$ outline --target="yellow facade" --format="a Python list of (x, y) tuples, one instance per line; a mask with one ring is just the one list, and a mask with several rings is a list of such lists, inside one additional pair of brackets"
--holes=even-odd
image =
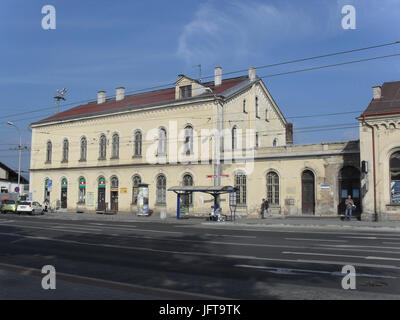
[[(59, 206), (63, 189), (68, 211), (95, 212), (98, 199), (99, 176), (106, 179), (105, 201), (110, 209), (111, 197), (111, 178), (118, 178), (118, 187), (113, 189), (117, 193), (118, 213), (136, 213), (136, 206), (133, 202), (133, 176), (139, 175), (142, 183), (149, 183), (149, 207), (157, 213), (165, 209), (171, 216), (176, 212), (176, 194), (166, 191), (166, 205), (157, 205), (157, 178), (161, 173), (166, 179), (166, 188), (182, 185), (184, 174), (190, 174), (195, 186), (213, 186), (216, 178), (208, 177), (215, 174), (215, 166), (212, 162), (213, 152), (217, 152), (213, 144), (217, 139), (211, 135), (219, 128), (224, 130), (224, 147), (221, 184), (235, 186), (237, 173), (246, 173), (244, 203), (237, 208), (238, 215), (257, 217), (262, 198), (268, 198), (267, 176), (271, 171), (276, 174), (274, 193), (270, 213), (282, 215), (298, 215), (304, 213), (302, 174), (308, 170), (314, 177), (313, 193), (314, 213), (318, 215), (337, 215), (340, 201), (338, 175), (343, 166), (359, 166), (359, 142), (351, 142), (303, 145), (287, 144), (286, 120), (262, 81), (257, 78), (246, 85), (233, 87), (218, 103), (217, 96), (208, 94), (202, 84), (182, 75), (176, 84), (175, 101), (147, 107), (103, 113), (44, 121), (32, 124), (32, 143), (30, 185), (33, 199), (43, 202), (45, 198), (45, 180), (51, 180), (50, 203), (53, 207)], [(211, 205), (211, 196), (197, 192), (193, 197), (193, 204), (190, 208), (191, 213), (197, 215), (209, 214)], [(193, 154), (185, 155), (185, 128), (190, 125), (194, 132)], [(158, 154), (160, 139), (158, 135), (162, 127), (167, 133), (167, 155)], [(139, 129), (142, 134), (142, 156), (134, 156), (135, 134)], [(236, 159), (247, 159), (230, 163), (229, 156), (232, 152), (232, 131), (236, 128)], [(101, 134), (106, 136), (106, 158), (100, 160), (99, 153)], [(84, 203), (79, 203), (79, 182), (82, 177), (86, 182)], [(191, 86), (192, 96), (188, 99), (180, 98), (180, 86)], [(116, 133), (119, 139), (119, 157), (112, 156), (113, 137)], [(81, 140), (83, 136), (87, 142), (87, 156), (85, 161), (81, 161)], [(222, 202), (222, 212), (229, 212), (228, 197), (224, 195)], [(68, 141), (67, 161), (63, 161), (64, 140)], [(51, 162), (47, 157), (47, 145), (51, 141)]]

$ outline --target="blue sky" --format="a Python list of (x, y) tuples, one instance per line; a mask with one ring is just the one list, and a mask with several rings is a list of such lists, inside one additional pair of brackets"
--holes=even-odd
[[(13, 120), (22, 130), (24, 143), (30, 145), (29, 123), (52, 114), (52, 110), (31, 113), (36, 110), (51, 107), (55, 89), (68, 88), (67, 98), (69, 103), (95, 98), (98, 90), (106, 90), (108, 94), (114, 94), (116, 87), (123, 86), (129, 91), (174, 82), (181, 73), (198, 78), (198, 70), (195, 65), (202, 64), (202, 75), (212, 75), (214, 66), (219, 65), (227, 72), (284, 61), (400, 40), (400, 0), (334, 0), (224, 1), (174, 0), (154, 1), (99, 1), (53, 0), (41, 1), (1, 0), (0, 5), (0, 38), (2, 45), (0, 52), (1, 69), (0, 76), (1, 111), (3, 115), (0, 125), (0, 160), (12, 168), (17, 169), (17, 151), (7, 149), (17, 147), (18, 139), (15, 129), (6, 125), (4, 121)], [(266, 84), (285, 116), (361, 110), (367, 106), (372, 96), (371, 86), (387, 81), (400, 80), (400, 57), (264, 79)], [(257, 70), (258, 76), (321, 65), (396, 53), (400, 53), (400, 45), (267, 69)], [(307, 133), (295, 133), (295, 144), (358, 139), (357, 128)], [(308, 126), (356, 123), (355, 114), (334, 117), (293, 119), (295, 129)], [(341, 25), (343, 5), (353, 5), (356, 9), (356, 30), (344, 30)], [(42, 30), (42, 7), (49, 4), (56, 8), (56, 30)], [(25, 151), (22, 166), (25, 171), (29, 168), (29, 155)]]

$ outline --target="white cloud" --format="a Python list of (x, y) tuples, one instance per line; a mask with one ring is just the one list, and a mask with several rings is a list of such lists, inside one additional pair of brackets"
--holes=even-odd
[(199, 61), (216, 62), (228, 54), (235, 59), (246, 58), (256, 55), (262, 50), (265, 57), (265, 48), (272, 48), (292, 39), (294, 36), (298, 39), (316, 32), (312, 16), (301, 9), (287, 5), (279, 8), (275, 6), (266, 4), (246, 1), (227, 3), (223, 6), (223, 11), (209, 2), (201, 5), (195, 14), (193, 20), (184, 26), (179, 38), (177, 54), (181, 58), (185, 59), (187, 63), (195, 63)]

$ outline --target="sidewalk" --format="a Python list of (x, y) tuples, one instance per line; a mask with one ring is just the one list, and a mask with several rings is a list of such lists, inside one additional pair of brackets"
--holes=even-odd
[(110, 215), (104, 214), (82, 213), (57, 212), (55, 213), (49, 213), (38, 217), (48, 219), (82, 220), (109, 221), (142, 222), (177, 223), (181, 224), (204, 225), (233, 226), (271, 227), (308, 227), (306, 228), (318, 227), (360, 229), (386, 229), (390, 231), (400, 231), (400, 221), (380, 221), (376, 222), (370, 221), (359, 221), (355, 219), (350, 221), (341, 221), (340, 217), (332, 216), (327, 217), (315, 216), (302, 216), (294, 217), (280, 216), (266, 217), (265, 219), (255, 218), (250, 218), (242, 217), (233, 222), (214, 222), (208, 221), (203, 217), (191, 217), (177, 220), (175, 215), (169, 214), (165, 219), (161, 219), (159, 215), (145, 216), (137, 216), (134, 214), (118, 214)]

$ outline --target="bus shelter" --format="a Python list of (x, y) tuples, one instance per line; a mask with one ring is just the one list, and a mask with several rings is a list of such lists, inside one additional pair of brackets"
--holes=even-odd
[(186, 196), (195, 192), (205, 193), (213, 196), (214, 200), (214, 212), (216, 212), (220, 206), (220, 194), (235, 193), (237, 189), (231, 186), (178, 186), (176, 187), (172, 187), (167, 190), (172, 191), (177, 194), (177, 219), (180, 219), (181, 209), (181, 197)]

